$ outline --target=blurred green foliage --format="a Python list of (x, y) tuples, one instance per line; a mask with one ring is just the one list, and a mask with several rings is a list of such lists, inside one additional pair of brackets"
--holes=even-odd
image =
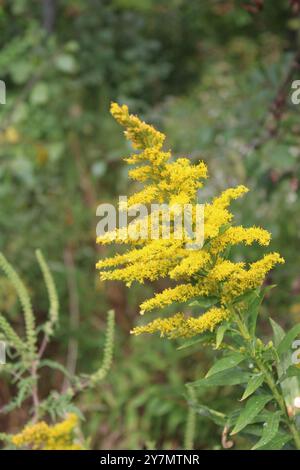
[[(43, 320), (47, 310), (47, 302), (38, 270), (34, 268), (34, 249), (41, 248), (48, 259), (57, 284), (62, 306), (61, 323), (57, 343), (48, 353), (64, 364), (70, 360), (70, 340), (79, 348), (74, 361), (93, 370), (97, 366), (100, 334), (104, 327), (107, 308), (114, 307), (117, 315), (117, 337), (115, 361), (106, 385), (97, 393), (91, 393), (80, 406), (86, 418), (85, 432), (92, 437), (94, 448), (139, 448), (143, 447), (180, 448), (183, 444), (188, 408), (184, 384), (208, 369), (213, 357), (193, 347), (194, 354), (176, 350), (177, 345), (157, 338), (134, 339), (128, 334), (137, 317), (139, 301), (151, 293), (151, 287), (126, 289), (118, 284), (99, 285), (93, 265), (99, 256), (95, 248), (96, 207), (99, 202), (115, 201), (117, 196), (128, 191), (127, 174), (120, 158), (129, 151), (118, 127), (108, 114), (110, 100), (124, 102), (167, 133), (169, 146), (177, 153), (184, 153), (195, 159), (203, 158), (208, 164), (215, 191), (238, 182), (245, 183), (252, 191), (235, 210), (244, 225), (261, 224), (273, 233), (273, 248), (280, 251), (286, 259), (285, 267), (273, 274), (270, 282), (280, 285), (267, 300), (266, 309), (282, 323), (292, 323), (300, 315), (299, 230), (299, 108), (290, 103), (289, 89), (285, 91), (285, 101), (278, 119), (272, 112), (272, 104), (289, 69), (293, 56), (300, 46), (298, 13), (288, 0), (276, 3), (266, 0), (262, 9), (255, 10), (255, 1), (146, 0), (11, 0), (0, 3), (1, 50), (0, 55), (0, 78), (7, 83), (7, 102), (0, 110), (0, 248), (33, 288), (35, 309)], [(197, 418), (195, 448), (221, 448), (221, 438), (201, 414)], [(0, 277), (0, 308), (18, 325), (18, 306), (12, 290)], [(222, 411), (231, 406), (227, 389), (209, 392), (200, 402)], [(26, 420), (26, 410), (20, 410), (9, 420), (0, 420), (2, 429), (15, 432)], [(14, 391), (4, 384), (0, 391), (0, 401), (7, 401)], [(50, 379), (59, 387), (62, 379), (58, 372)], [(268, 327), (262, 324), (263, 332), (268, 335)], [(247, 443), (239, 442), (238, 447), (247, 447)], [(235, 256), (244, 257), (238, 250)]]

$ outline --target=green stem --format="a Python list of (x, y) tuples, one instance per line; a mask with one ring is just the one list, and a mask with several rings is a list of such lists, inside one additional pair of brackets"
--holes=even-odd
[(194, 448), (194, 441), (196, 426), (196, 412), (194, 408), (193, 409), (193, 405), (196, 399), (194, 389), (191, 387), (189, 387), (188, 390), (189, 399), (192, 403), (188, 403), (189, 409), (188, 407), (188, 412), (185, 432), (184, 441), (184, 449), (187, 450), (193, 450)]
[(261, 360), (257, 358), (255, 358), (257, 366), (264, 375), (266, 383), (267, 383), (274, 397), (277, 402), (280, 409), (284, 415), (286, 423), (289, 428), (294, 440), (297, 449), (300, 450), (300, 436), (297, 430), (295, 424), (291, 420), (288, 414), (284, 398), (279, 392), (273, 377)]
[(249, 352), (252, 358), (263, 375), (266, 383), (271, 391), (273, 396), (277, 403), (285, 418), (285, 421), (292, 435), (297, 449), (300, 450), (300, 435), (295, 425), (291, 420), (289, 416), (284, 398), (280, 392), (272, 375), (266, 366), (257, 354), (258, 352), (256, 348), (255, 343), (256, 343), (251, 336), (246, 326), (242, 321), (238, 313), (232, 308), (230, 308), (231, 311), (237, 324), (242, 337), (245, 341)]

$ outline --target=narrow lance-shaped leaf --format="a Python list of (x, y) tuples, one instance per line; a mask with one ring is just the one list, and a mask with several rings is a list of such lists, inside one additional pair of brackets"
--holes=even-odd
[(199, 337), (185, 341), (184, 343), (177, 348), (177, 350), (181, 350), (186, 349), (190, 347), (192, 347), (197, 344), (200, 344), (212, 341), (213, 337), (213, 335), (211, 332), (208, 332), (201, 334), (200, 337)]
[(198, 298), (190, 303), (189, 302), (189, 306), (193, 306), (203, 308), (208, 308), (218, 303), (219, 299), (216, 297), (200, 297)]
[(300, 324), (297, 324), (290, 330), (286, 333), (283, 339), (282, 339), (277, 347), (277, 351), (279, 355), (281, 355), (286, 352), (289, 348), (291, 348), (293, 340), (300, 334)]
[(240, 415), (233, 430), (232, 429), (231, 435), (235, 434), (239, 432), (252, 422), (255, 417), (262, 411), (265, 406), (273, 397), (269, 395), (261, 395), (259, 396), (254, 396), (249, 399), (244, 409), (242, 410)]
[(258, 442), (252, 447), (252, 450), (255, 450), (269, 443), (276, 435), (278, 431), (279, 426), (281, 417), (280, 418), (280, 413), (274, 413), (269, 416), (269, 417), (265, 422), (263, 425), (263, 430), (262, 435)]
[(295, 365), (291, 365), (293, 366), (290, 366), (282, 376), (281, 376), (279, 381), (280, 383), (287, 379), (293, 377), (298, 377), (296, 378), (300, 379), (300, 368)]
[(274, 343), (276, 347), (278, 346), (284, 337), (285, 335), (285, 333), (282, 327), (276, 322), (272, 319), (270, 317), (270, 323), (273, 331), (274, 339)]
[[(282, 327), (275, 322), (274, 320), (270, 319), (270, 323), (271, 323), (274, 334), (274, 342), (276, 349), (280, 347), (281, 354), (280, 359), (276, 362), (276, 366), (278, 375), (280, 382), (281, 388), (286, 402), (288, 406), (292, 406), (294, 397), (300, 393), (298, 379), (295, 377), (286, 378), (286, 380), (282, 381), (282, 377), (286, 374), (287, 369), (290, 367), (291, 361), (291, 355), (286, 351), (284, 352), (286, 340), (285, 339), (286, 335)], [(290, 335), (290, 339), (296, 330), (292, 329), (293, 333)]]
[(228, 326), (226, 323), (218, 327), (216, 334), (216, 344), (215, 348), (218, 349), (220, 346), (224, 338), (224, 336), (228, 328)]
[(245, 359), (244, 355), (240, 353), (234, 353), (216, 362), (211, 368), (206, 375), (206, 379), (207, 378), (215, 374), (234, 367), (238, 365), (240, 363)]
[(256, 327), (258, 314), (259, 313), (259, 309), (264, 298), (267, 292), (271, 289), (275, 287), (275, 285), (270, 285), (272, 286), (267, 286), (260, 291), (258, 290), (260, 289), (255, 290), (253, 297), (250, 300), (248, 307), (248, 312), (247, 316), (248, 328), (251, 335), (255, 334)]
[(238, 369), (234, 369), (230, 371), (230, 373), (226, 370), (217, 373), (210, 377), (201, 379), (196, 381), (192, 383), (193, 386), (198, 387), (202, 387), (207, 388), (205, 387), (226, 386), (230, 386), (247, 383), (251, 379), (251, 374), (247, 372)]
[(290, 441), (292, 440), (292, 436), (282, 432), (278, 432), (276, 436), (271, 439), (266, 445), (262, 446), (260, 446), (259, 450), (269, 450), (267, 451), (274, 450), (281, 450), (284, 446), (286, 444)]
[(253, 376), (252, 376), (248, 383), (243, 395), (242, 396), (241, 401), (244, 400), (254, 393), (262, 384), (264, 380), (263, 374), (257, 374)]
[(195, 407), (195, 411), (200, 415), (208, 418), (212, 421), (219, 426), (223, 426), (226, 424), (226, 420), (227, 418), (225, 414), (201, 404), (197, 404)]

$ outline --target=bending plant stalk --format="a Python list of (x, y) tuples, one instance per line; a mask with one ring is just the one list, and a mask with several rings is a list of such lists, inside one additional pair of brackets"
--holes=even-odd
[[(49, 299), (49, 309), (48, 318), (45, 323), (37, 327), (28, 291), (15, 270), (0, 252), (0, 266), (16, 290), (24, 313), (25, 333), (22, 337), (15, 331), (8, 320), (0, 312), (0, 338), (4, 340), (8, 347), (8, 362), (0, 371), (4, 375), (8, 376), (17, 388), (16, 398), (0, 409), (0, 413), (6, 414), (23, 405), (29, 405), (28, 417), (24, 427), (20, 432), (14, 435), (0, 433), (0, 441), (5, 442), (5, 449), (69, 450), (86, 449), (88, 445), (84, 440), (80, 432), (79, 425), (80, 410), (76, 407), (74, 397), (85, 390), (89, 390), (101, 384), (109, 373), (113, 357), (114, 335), (114, 310), (109, 310), (108, 315), (105, 343), (102, 363), (96, 371), (91, 374), (71, 375), (63, 365), (54, 360), (45, 358), (45, 352), (48, 344), (56, 332), (59, 320), (59, 301), (53, 277), (42, 254), (38, 249), (36, 256), (43, 275)], [(69, 380), (69, 387), (67, 391), (52, 389), (47, 397), (41, 398), (39, 391), (42, 373), (45, 368), (59, 372)]]

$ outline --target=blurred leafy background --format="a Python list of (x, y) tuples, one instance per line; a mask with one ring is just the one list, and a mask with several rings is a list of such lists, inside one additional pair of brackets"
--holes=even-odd
[[(199, 347), (177, 350), (178, 344), (157, 338), (132, 338), (128, 332), (138, 319), (138, 305), (154, 288), (150, 285), (128, 289), (118, 283), (100, 284), (94, 266), (98, 257), (107, 252), (95, 247), (96, 207), (101, 202), (115, 202), (118, 196), (132, 190), (128, 185), (127, 172), (120, 158), (130, 152), (120, 130), (108, 113), (111, 99), (125, 104), (165, 132), (175, 155), (184, 154), (195, 160), (201, 158), (207, 162), (211, 177), (202, 197), (210, 197), (231, 184), (244, 183), (252, 190), (241, 203), (235, 205), (237, 217), (246, 225), (262, 225), (273, 233), (273, 248), (280, 251), (286, 260), (285, 266), (274, 273), (268, 282), (277, 284), (264, 306), (260, 332), (267, 337), (270, 332), (266, 319), (270, 314), (285, 327), (300, 319), (300, 201), (299, 197), (300, 141), (299, 106), (293, 105), (290, 100), (292, 79), (300, 78), (299, 58), (300, 42), (300, 4), (298, 0), (274, 2), (270, 0), (206, 0), (0, 0), (0, 79), (6, 81), (7, 103), (0, 106), (0, 249), (24, 278), (32, 293), (34, 307), (42, 320), (46, 315), (47, 301), (39, 271), (34, 262), (34, 249), (42, 248), (54, 275), (61, 300), (60, 330), (56, 341), (47, 354), (72, 370), (93, 370), (101, 360), (99, 356), (107, 309), (114, 308), (117, 316), (117, 335), (114, 364), (106, 383), (78, 404), (85, 418), (84, 431), (91, 439), (92, 448), (181, 448), (183, 444), (188, 411), (185, 383), (204, 374), (212, 360), (212, 355)], [(195, 449), (222, 448), (220, 431), (207, 421), (199, 405), (195, 438)], [(0, 276), (0, 309), (19, 327), (19, 309), (13, 289), (5, 279)], [(196, 397), (199, 402), (221, 411), (229, 409), (233, 391), (226, 387)], [(25, 405), (8, 416), (0, 418), (0, 431), (14, 432), (26, 423), (28, 411)], [(60, 388), (63, 379), (58, 370), (45, 379), (42, 392), (45, 397), (51, 385)], [(0, 404), (8, 402), (14, 394), (13, 388), (1, 378)], [(236, 448), (248, 447), (247, 442), (240, 441)]]

